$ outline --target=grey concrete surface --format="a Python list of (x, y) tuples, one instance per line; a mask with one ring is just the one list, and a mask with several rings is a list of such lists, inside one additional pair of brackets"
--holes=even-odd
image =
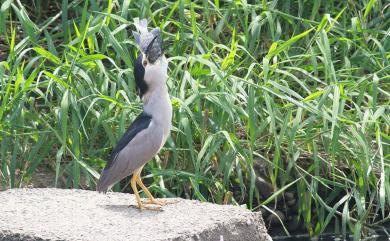
[(238, 240), (253, 241), (271, 240), (265, 227), (260, 213), (253, 213), (239, 207), (228, 205), (218, 205), (189, 200), (179, 199), (177, 203), (164, 206), (161, 211), (141, 211), (129, 205), (135, 205), (134, 196), (130, 194), (116, 193), (103, 194), (91, 191), (43, 188), (45, 189), (14, 189), (0, 192), (0, 240), (29, 240), (33, 241), (42, 240), (72, 240), (114, 241), (118, 240), (139, 241), (166, 240), (177, 241), (181, 240), (234, 241)]

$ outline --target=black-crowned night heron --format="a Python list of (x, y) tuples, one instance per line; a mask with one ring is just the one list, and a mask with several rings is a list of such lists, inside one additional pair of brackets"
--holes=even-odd
[[(133, 32), (135, 39), (140, 48), (141, 52), (134, 65), (134, 74), (137, 90), (144, 104), (142, 113), (134, 121), (113, 150), (97, 184), (97, 191), (104, 192), (110, 187), (122, 179), (132, 174), (134, 174), (130, 182), (140, 209), (156, 209), (154, 208), (145, 206), (144, 203), (160, 205), (167, 204), (164, 201), (155, 199), (142, 182), (140, 175), (141, 171), (145, 164), (155, 156), (164, 145), (171, 130), (172, 108), (166, 84), (167, 77), (167, 61), (163, 53), (162, 46), (162, 42), (159, 29), (155, 28), (150, 33), (147, 29), (147, 23), (146, 19), (141, 20), (135, 19), (135, 25), (139, 32)], [(138, 193), (137, 184), (141, 187), (149, 199), (149, 202), (142, 202)]]

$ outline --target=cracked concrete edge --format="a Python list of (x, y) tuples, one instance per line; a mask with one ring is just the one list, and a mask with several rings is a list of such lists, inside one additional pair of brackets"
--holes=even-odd
[[(54, 241), (54, 240), (44, 239), (38, 237), (32, 236), (25, 234), (16, 232), (12, 232), (8, 231), (0, 230), (0, 241), (39, 241)], [(56, 241), (61, 241), (59, 240), (55, 240)]]
[[(232, 222), (223, 224), (219, 223), (213, 227), (200, 233), (183, 234), (182, 236), (167, 240), (168, 241), (200, 241), (204, 240), (227, 241), (248, 240), (252, 240), (255, 238), (262, 241), (272, 241), (272, 238), (268, 235), (267, 231), (264, 227), (264, 223), (260, 212), (254, 212), (248, 220), (244, 221), (239, 218), (235, 221), (232, 220)], [(0, 230), (0, 241), (4, 240), (9, 241), (62, 241), (62, 239), (45, 239), (38, 237), (16, 232), (12, 232), (8, 231)], [(232, 232), (232, 230), (238, 230), (238, 232)]]
[[(170, 241), (201, 241), (205, 240), (226, 241), (251, 240), (268, 241), (272, 241), (272, 239), (266, 230), (264, 222), (262, 218), (261, 212), (254, 212), (248, 220), (243, 220), (239, 218), (228, 223), (217, 223), (215, 226), (200, 233), (193, 233), (189, 235), (185, 235), (173, 239)], [(237, 232), (232, 232), (233, 229)]]

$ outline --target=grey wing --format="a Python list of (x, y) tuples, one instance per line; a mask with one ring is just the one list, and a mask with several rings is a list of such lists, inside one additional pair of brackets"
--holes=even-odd
[(109, 168), (104, 170), (101, 175), (99, 182), (99, 188), (101, 191), (105, 191), (111, 186), (122, 179), (132, 174), (136, 170), (141, 167), (154, 157), (162, 147), (163, 137), (163, 129), (157, 125), (156, 126), (152, 120), (149, 127), (143, 130), (136, 135), (117, 155), (114, 162)]

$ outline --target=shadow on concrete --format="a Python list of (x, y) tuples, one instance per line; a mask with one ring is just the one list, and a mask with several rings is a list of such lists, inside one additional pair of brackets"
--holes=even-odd
[(107, 210), (113, 212), (123, 215), (128, 216), (133, 216), (138, 214), (142, 214), (142, 216), (146, 217), (150, 217), (155, 216), (164, 211), (163, 209), (157, 210), (152, 210), (144, 209), (146, 210), (141, 210), (135, 205), (117, 205), (113, 204), (115, 205), (98, 205), (98, 206)]

